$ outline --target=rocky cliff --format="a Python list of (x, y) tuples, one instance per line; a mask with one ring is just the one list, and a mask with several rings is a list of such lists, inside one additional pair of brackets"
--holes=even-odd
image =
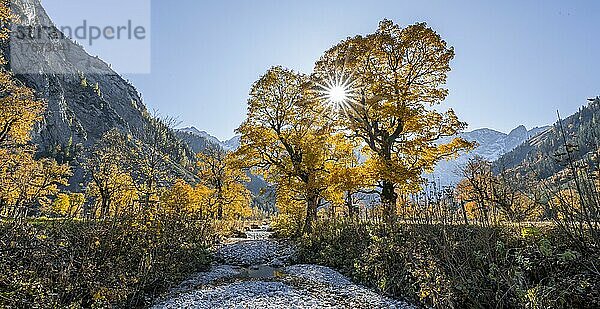
[[(3, 46), (10, 68), (23, 83), (36, 90), (38, 95), (47, 101), (47, 109), (42, 120), (31, 135), (41, 155), (54, 157), (60, 161), (69, 162), (75, 165), (76, 174), (82, 174), (74, 159), (90, 147), (109, 130), (116, 129), (135, 137), (141, 131), (152, 130), (156, 123), (148, 112), (137, 89), (98, 57), (90, 56), (81, 46), (67, 38), (57, 39), (45, 33), (34, 42), (45, 48), (31, 48), (28, 43), (14, 44), (15, 39), (11, 37), (11, 43)], [(17, 27), (27, 27), (35, 29), (56, 29), (54, 24), (38, 0), (15, 0), (11, 7), (18, 20), (13, 24), (11, 36), (18, 35)], [(185, 165), (194, 154), (170, 131), (167, 137), (170, 145), (164, 148), (174, 161)]]

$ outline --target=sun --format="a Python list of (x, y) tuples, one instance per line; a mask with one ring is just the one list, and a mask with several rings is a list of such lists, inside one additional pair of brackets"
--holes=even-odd
[(341, 104), (347, 101), (348, 99), (347, 89), (343, 86), (335, 86), (328, 90), (328, 99), (333, 103), (337, 104)]
[(342, 76), (344, 74), (340, 74), (334, 77), (331, 77), (324, 82), (324, 84), (317, 84), (321, 88), (318, 92), (322, 95), (319, 98), (323, 100), (325, 104), (339, 110), (340, 109), (345, 110), (356, 101), (356, 90), (353, 86), (354, 82), (351, 78)]

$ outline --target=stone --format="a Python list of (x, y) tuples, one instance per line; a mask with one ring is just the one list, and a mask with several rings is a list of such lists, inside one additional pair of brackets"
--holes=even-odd
[[(243, 275), (243, 268), (227, 265), (215, 265), (209, 272), (197, 274), (183, 283), (186, 288), (175, 289), (169, 297), (156, 302), (153, 308), (209, 308), (213, 309), (226, 308), (370, 308), (416, 308), (408, 303), (380, 295), (364, 287), (353, 283), (339, 272), (327, 267), (316, 265), (294, 265), (283, 268), (280, 272), (284, 275), (271, 278), (251, 278)], [(293, 246), (283, 242), (259, 240), (260, 241), (242, 241), (225, 245), (218, 249), (217, 253), (223, 260), (238, 263), (246, 263), (267, 260), (271, 267), (287, 262), (284, 253), (288, 256), (293, 255)], [(251, 269), (259, 269), (258, 264), (252, 264)]]

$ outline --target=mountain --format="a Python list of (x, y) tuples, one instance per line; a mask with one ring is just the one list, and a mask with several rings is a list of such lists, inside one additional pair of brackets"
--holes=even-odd
[(187, 128), (177, 129), (178, 132), (185, 133), (198, 137), (199, 137), (205, 140), (209, 143), (211, 143), (215, 145), (221, 145), (222, 143), (219, 139), (211, 135), (205, 131), (201, 131), (194, 127), (189, 127)]
[(240, 146), (240, 142), (241, 136), (236, 136), (222, 143), (222, 146), (226, 149), (233, 151), (237, 150)]
[[(529, 130), (524, 126), (519, 126), (513, 130), (508, 134), (491, 129), (485, 128), (459, 134), (458, 136), (470, 142), (476, 142), (477, 146), (473, 151), (463, 154), (456, 159), (448, 161), (440, 161), (432, 174), (425, 175), (428, 180), (435, 181), (442, 186), (455, 185), (463, 178), (460, 174), (460, 169), (467, 163), (469, 159), (478, 156), (490, 161), (495, 161), (508, 152), (514, 149), (524, 142), (548, 130), (549, 127), (534, 128)], [(453, 138), (445, 138), (439, 142), (444, 143), (448, 142)]]
[(189, 127), (178, 129), (176, 131), (179, 137), (183, 139), (193, 148), (195, 152), (199, 152), (206, 147), (207, 143), (220, 146), (222, 148), (227, 151), (233, 151), (237, 150), (240, 146), (240, 136), (236, 136), (229, 140), (225, 141), (221, 141), (217, 138), (211, 135), (205, 131), (202, 131), (193, 126)]
[[(75, 159), (89, 148), (109, 130), (116, 129), (140, 139), (143, 131), (158, 131), (161, 124), (154, 120), (146, 108), (138, 91), (106, 63), (99, 58), (89, 55), (81, 46), (67, 38), (57, 39), (42, 36), (36, 43), (48, 48), (52, 47), (51, 53), (41, 48), (26, 48), (14, 44), (15, 38), (11, 39), (11, 44), (4, 44), (2, 48), (9, 61), (9, 66), (19, 80), (36, 91), (37, 95), (47, 102), (47, 111), (32, 133), (32, 141), (36, 144), (41, 155), (55, 158), (60, 162), (68, 162), (74, 165), (75, 174), (74, 181), (80, 181), (83, 175)], [(13, 29), (20, 27), (31, 27), (35, 29), (57, 29), (38, 0), (12, 1), (11, 7), (17, 18)], [(168, 144), (164, 149), (176, 163), (189, 164), (192, 153), (187, 146), (176, 137), (174, 131), (166, 130)]]
[(203, 151), (211, 145), (215, 145), (220, 146), (221, 142), (217, 139), (209, 135), (203, 131), (199, 131), (195, 128), (191, 127), (193, 128), (176, 129), (175, 132), (178, 137), (185, 143), (186, 143), (191, 150), (196, 154)]
[[(237, 150), (240, 146), (240, 136), (236, 136), (231, 139), (226, 141), (222, 141), (206, 132), (193, 127), (176, 129), (177, 136), (186, 143), (196, 153), (202, 152), (206, 148), (211, 145), (215, 145), (228, 152)], [(260, 176), (248, 172), (247, 174), (250, 179), (245, 185), (252, 194), (253, 196), (253, 203), (255, 207), (271, 213), (276, 212), (275, 203), (274, 188)]]
[[(475, 156), (480, 156), (489, 161), (496, 161), (505, 154), (516, 148), (531, 138), (535, 137), (549, 130), (550, 127), (538, 127), (528, 130), (525, 126), (521, 125), (514, 129), (508, 134), (487, 128), (479, 129), (469, 132), (465, 132), (458, 135), (466, 140), (477, 143), (478, 146), (471, 152), (463, 154), (456, 159), (448, 161), (443, 161), (439, 162), (434, 172), (424, 176), (431, 181), (435, 181), (442, 186), (457, 184), (462, 178), (460, 171), (461, 167), (465, 165), (469, 159)], [(233, 151), (240, 147), (240, 137), (236, 136), (227, 141), (221, 141), (205, 131), (201, 131), (194, 127), (189, 127), (176, 130), (178, 135), (182, 139), (196, 152), (202, 151), (208, 143), (218, 145), (226, 151)], [(256, 177), (252, 175), (252, 180), (248, 187), (256, 194), (267, 185), (260, 177)], [(446, 143), (453, 138), (444, 138), (439, 143)]]
[[(523, 173), (534, 172), (542, 179), (550, 177), (564, 169), (564, 164), (556, 160), (558, 154), (565, 153), (564, 141), (558, 121), (551, 129), (527, 141), (509, 152), (505, 154), (494, 163), (494, 167), (497, 171), (503, 169), (509, 169), (518, 170)], [(591, 102), (586, 106), (582, 106), (579, 111), (563, 120), (561, 125), (564, 129), (567, 143), (573, 151), (573, 158), (577, 161), (587, 158), (591, 158), (598, 155), (600, 142), (600, 97), (588, 100)]]

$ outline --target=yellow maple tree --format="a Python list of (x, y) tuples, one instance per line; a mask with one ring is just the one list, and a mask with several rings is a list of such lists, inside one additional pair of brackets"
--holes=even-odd
[(92, 197), (95, 201), (95, 205), (90, 214), (96, 217), (105, 218), (112, 215), (119, 215), (124, 210), (128, 209), (138, 197), (138, 193), (136, 189), (132, 178), (125, 163), (129, 149), (127, 144), (128, 140), (125, 135), (116, 130), (111, 130), (105, 134), (93, 147), (83, 164), (90, 180), (87, 190), (88, 196)]
[(440, 138), (454, 135), (466, 127), (451, 109), (442, 113), (431, 107), (440, 103), (446, 98), (448, 91), (443, 88), (454, 52), (440, 36), (425, 24), (421, 23), (402, 28), (388, 20), (383, 20), (375, 33), (365, 36), (357, 36), (343, 41), (326, 52), (316, 64), (314, 77), (319, 84), (331, 84), (332, 78), (337, 87), (343, 87), (347, 100), (338, 104), (342, 115), (339, 119), (354, 138), (364, 144), (367, 157), (365, 166), (375, 180), (387, 216), (393, 216), (398, 198), (397, 189), (405, 193), (420, 190), (423, 172), (431, 170), (439, 160), (452, 157), (462, 150), (469, 149), (471, 144), (459, 138), (447, 143), (438, 143)]
[(43, 159), (37, 160), (34, 158), (33, 149), (29, 148), (11, 149), (0, 149), (0, 192), (0, 204), (2, 207), (1, 215), (8, 217), (20, 218), (25, 217), (35, 208), (43, 208), (49, 206), (54, 195), (59, 192), (59, 187), (67, 185), (67, 181), (71, 174), (70, 169), (67, 165), (60, 165), (51, 159)]
[(308, 76), (293, 71), (280, 66), (271, 68), (253, 85), (248, 102), (248, 113), (247, 118), (237, 131), (242, 134), (239, 154), (244, 157), (248, 165), (252, 166), (270, 182), (276, 184), (277, 192), (277, 205), (281, 215), (293, 220), (298, 230), (302, 227), (306, 233), (310, 231), (317, 216), (318, 208), (330, 200), (335, 200), (338, 193), (332, 181), (336, 178), (343, 178), (340, 171), (337, 175), (331, 174), (335, 169), (347, 166), (343, 158), (353, 156), (352, 147), (346, 145), (346, 140), (338, 133), (330, 110), (320, 97), (315, 85)]
[(238, 219), (246, 217), (251, 214), (251, 210), (252, 196), (250, 192), (244, 185), (249, 179), (237, 160), (236, 156), (227, 153), (218, 146), (210, 145), (202, 152), (198, 153), (197, 158), (197, 171), (200, 182), (197, 188), (203, 196), (205, 201), (210, 208), (214, 218), (219, 220), (226, 219)]

